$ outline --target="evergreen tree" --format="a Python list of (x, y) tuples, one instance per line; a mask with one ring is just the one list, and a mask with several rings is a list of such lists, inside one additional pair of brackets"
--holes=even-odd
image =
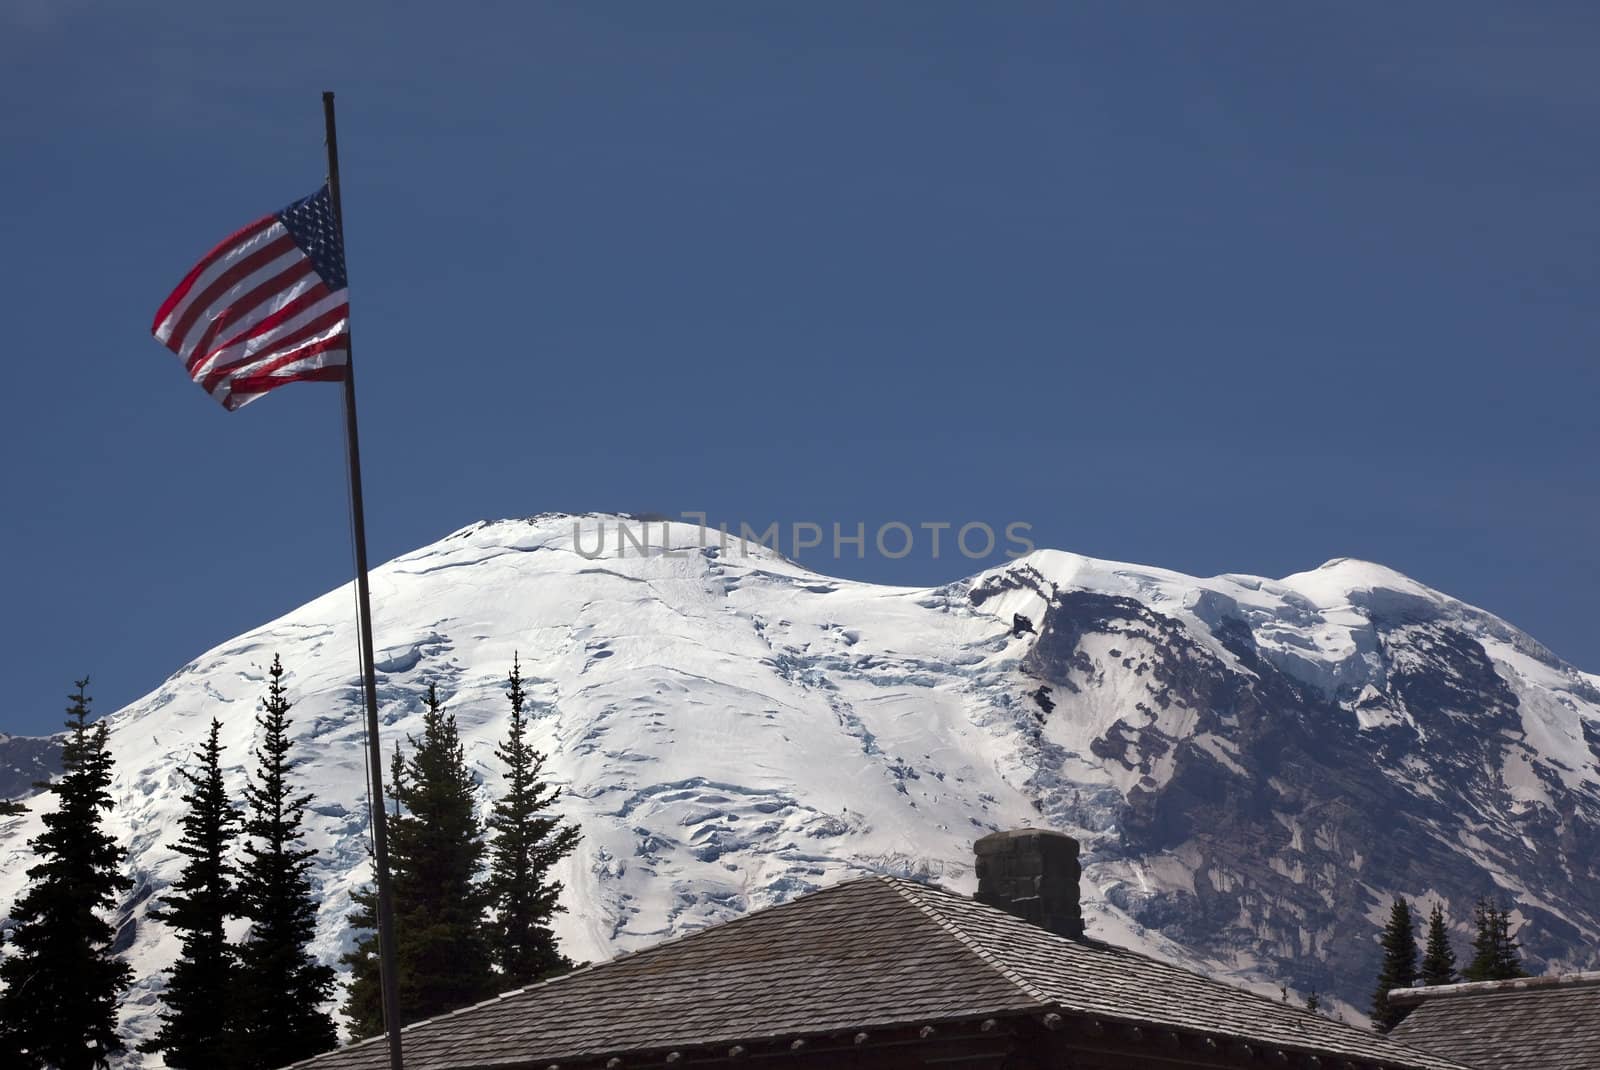
[(1382, 934), (1383, 962), (1373, 999), (1372, 1014), (1374, 1028), (1386, 1033), (1405, 1017), (1406, 1011), (1389, 1003), (1388, 992), (1393, 989), (1412, 987), (1417, 975), (1417, 955), (1415, 921), (1410, 907), (1403, 898), (1397, 898), (1392, 905), (1390, 919)]
[[(342, 956), (341, 961), (351, 969), (343, 1012), (356, 1040), (384, 1034), (379, 944), (377, 929), (377, 890), (373, 887), (351, 893), (355, 907), (350, 916), (350, 928), (366, 934), (358, 939), (353, 949)], [(384, 792), (395, 804), (386, 821), (391, 897), (397, 896), (396, 875), (403, 867), (403, 860), (406, 854), (405, 833), (398, 820), (401, 815), (398, 799), (404, 774), (404, 758), (397, 742)]]
[[(408, 739), (413, 752), (406, 758), (397, 751), (387, 791), (396, 808), (388, 823), (391, 884), (395, 912), (397, 973), (402, 1023), (433, 1017), (492, 996), (497, 988), (486, 930), (487, 893), (478, 878), (484, 862), (484, 833), (476, 811), (478, 785), (467, 765), (454, 716), (444, 712), (435, 686), (430, 684), (425, 700), (422, 737)], [(358, 1037), (382, 1032), (381, 993), (378, 977), (374, 895), (369, 891), (358, 898), (359, 909), (352, 923), (370, 932), (345, 960), (353, 967), (346, 1013)]]
[(1424, 956), (1421, 965), (1421, 979), (1428, 985), (1444, 985), (1453, 983), (1456, 979), (1456, 960), (1454, 951), (1450, 943), (1445, 917), (1440, 904), (1436, 902), (1430, 913)]
[(260, 730), (259, 746), (254, 751), (257, 767), (246, 789), (245, 856), (238, 880), (240, 911), (250, 922), (250, 933), (239, 949), (239, 986), (233, 1040), (247, 1067), (277, 1068), (333, 1048), (338, 1040), (333, 1019), (320, 1008), (333, 995), (334, 971), (318, 963), (307, 950), (314, 934), (317, 908), (308, 876), (316, 851), (302, 845), (304, 811), (313, 797), (293, 789), (289, 709), (280, 660), (275, 656), (271, 669), (267, 696), (255, 720)]
[(0, 1018), (5, 1036), (0, 1042), (8, 1067), (88, 1070), (105, 1065), (125, 1048), (116, 1031), (117, 1003), (133, 978), (131, 968), (111, 955), (114, 928), (103, 917), (133, 885), (118, 869), (123, 854), (102, 826), (102, 812), (113, 808), (109, 789), (113, 761), (108, 749), (106, 724), (89, 727), (87, 680), (78, 681), (68, 709), (70, 735), (63, 747), (61, 776), (46, 788), (56, 796), (57, 809), (42, 817), (46, 830), (28, 844), (40, 860), (27, 873), (29, 884), (13, 909), (15, 951), (0, 964)]
[(491, 934), (494, 954), (506, 988), (520, 987), (572, 968), (572, 963), (560, 953), (549, 921), (564, 908), (558, 903), (563, 885), (550, 877), (550, 869), (574, 850), (581, 836), (576, 826), (564, 825), (549, 812), (561, 793), (541, 779), (545, 756), (533, 749), (526, 740), (525, 694), (522, 687), (519, 662), (515, 659), (507, 681), (511, 715), (506, 741), (495, 753), (506, 766), (505, 793), (495, 804), (488, 824), (495, 834), (491, 844), (488, 885), (496, 915)]
[(1306, 1010), (1315, 1013), (1320, 1013), (1321, 1002), (1319, 993), (1314, 989), (1306, 996), (1304, 1005)]
[(19, 815), (25, 811), (23, 803), (5, 800), (0, 800), (0, 817)]
[(1509, 912), (1492, 899), (1481, 899), (1475, 909), (1476, 934), (1473, 943), (1473, 959), (1462, 972), (1462, 977), (1468, 981), (1506, 980), (1528, 976), (1520, 961), (1520, 944), (1511, 936)]
[(230, 1046), (231, 997), (235, 986), (236, 958), (225, 933), (226, 920), (239, 913), (235, 881), (237, 874), (231, 856), (241, 820), (228, 797), (221, 770), (220, 722), (213, 719), (207, 741), (197, 755), (198, 770), (180, 770), (191, 790), (181, 798), (187, 807), (182, 823), (182, 838), (174, 849), (187, 860), (179, 877), (152, 916), (170, 926), (180, 935), (181, 955), (170, 971), (159, 1032), (139, 1047), (142, 1052), (165, 1052), (165, 1065), (180, 1070), (217, 1070), (235, 1065)]

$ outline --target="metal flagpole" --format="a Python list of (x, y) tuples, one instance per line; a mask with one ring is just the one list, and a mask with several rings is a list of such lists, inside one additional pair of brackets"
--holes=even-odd
[[(357, 421), (353, 349), (347, 337), (347, 360), (344, 387), (350, 500), (355, 551), (359, 625), (367, 724), (370, 789), (369, 803), (377, 895), (377, 914), (383, 1018), (388, 1041), (391, 1070), (403, 1070), (393, 910), (388, 862), (386, 824), (382, 784), (382, 753), (379, 744), (379, 725)], [(333, 92), (322, 93), (325, 120), (329, 194), (342, 249), (344, 241)]]

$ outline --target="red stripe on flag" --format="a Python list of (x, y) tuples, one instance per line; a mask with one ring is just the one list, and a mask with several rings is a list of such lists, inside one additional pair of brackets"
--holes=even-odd
[[(218, 359), (204, 373), (204, 379), (191, 375), (198, 384), (213, 381), (217, 375), (261, 359), (280, 349), (286, 340), (301, 336), (303, 326), (294, 328), (281, 338), (271, 338), (273, 333), (298, 316), (330, 297), (324, 284), (319, 280), (307, 292), (297, 297), (250, 329), (215, 347), (212, 352)], [(348, 303), (341, 300), (336, 306), (318, 315), (313, 322), (323, 322), (330, 314), (347, 315)], [(229, 360), (220, 360), (221, 354), (229, 354)]]
[(267, 359), (330, 329), (348, 317), (348, 304), (341, 304), (324, 313), (279, 339), (274, 340), (271, 346), (255, 352), (248, 353), (225, 364), (211, 368), (199, 383), (209, 393), (236, 369)]
[(210, 353), (216, 336), (222, 331), (246, 319), (260, 306), (274, 296), (287, 290), (314, 272), (315, 268), (309, 258), (303, 258), (239, 298), (237, 302), (215, 317), (192, 352), (186, 366), (191, 375)]
[(346, 363), (337, 364), (308, 369), (288, 375), (258, 379), (254, 376), (237, 380), (221, 402), (231, 412), (251, 400), (279, 387), (297, 382), (314, 381), (343, 381), (346, 377)]
[(272, 214), (247, 225), (225, 239), (209, 252), (184, 278), (161, 305), (152, 323), (151, 331), (153, 335), (160, 325), (190, 290), (196, 281), (209, 267), (233, 248), (278, 222), (277, 214)]
[(299, 347), (291, 351), (285, 351), (268, 362), (259, 366), (251, 368), (248, 373), (236, 377), (235, 384), (240, 382), (249, 383), (267, 378), (280, 369), (292, 364), (331, 350), (342, 350), (346, 347), (348, 339), (348, 331), (342, 331), (338, 334)]
[[(308, 308), (331, 295), (323, 281), (319, 279), (313, 286), (244, 332), (227, 340), (216, 348), (220, 350), (256, 339), (268, 334)], [(347, 302), (343, 302), (339, 307), (347, 307)]]
[(203, 314), (218, 297), (255, 271), (296, 247), (293, 237), (287, 233), (242, 259), (216, 278), (201, 295), (191, 302), (175, 327), (167, 344), (169, 349), (181, 355), (185, 338), (199, 316)]

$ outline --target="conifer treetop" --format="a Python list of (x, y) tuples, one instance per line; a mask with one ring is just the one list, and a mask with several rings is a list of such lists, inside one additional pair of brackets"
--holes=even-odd
[[(454, 715), (446, 710), (435, 683), (430, 683), (423, 697), (422, 733), (408, 736), (409, 751), (396, 745), (386, 792), (394, 810), (388, 825), (390, 874), (396, 921), (396, 957), (402, 1021), (407, 1023), (435, 1016), (484, 999), (507, 987), (496, 978), (486, 935), (488, 898), (481, 876), (485, 848), (483, 828), (477, 814), (478, 781), (468, 764)], [(357, 893), (352, 925), (365, 934), (344, 960), (352, 969), (345, 1013), (357, 1037), (375, 1035), (383, 1029), (375, 925), (375, 895), (369, 890)]]
[(227, 1070), (240, 1064), (235, 1047), (237, 956), (227, 937), (226, 922), (240, 911), (233, 852), (242, 820), (226, 790), (221, 767), (220, 722), (213, 718), (206, 741), (197, 753), (195, 767), (179, 769), (191, 789), (181, 797), (186, 806), (181, 825), (182, 835), (174, 850), (186, 859), (182, 872), (150, 915), (178, 933), (182, 952), (170, 970), (157, 1034), (139, 1047), (142, 1052), (164, 1052), (166, 1066), (179, 1070)]
[(515, 655), (505, 691), (511, 712), (506, 738), (495, 754), (505, 766), (504, 791), (494, 805), (488, 823), (491, 831), (489, 888), (495, 902), (496, 924), (493, 932), (496, 960), (508, 982), (523, 986), (573, 967), (558, 949), (551, 926), (552, 917), (563, 910), (560, 901), (563, 885), (550, 874), (553, 867), (575, 850), (581, 836), (577, 826), (562, 823), (552, 811), (562, 792), (542, 779), (545, 759), (527, 740), (526, 696), (520, 672), (520, 660)]
[(133, 978), (131, 968), (110, 952), (115, 932), (107, 917), (134, 883), (120, 871), (123, 852), (102, 824), (103, 815), (114, 807), (110, 791), (112, 762), (106, 723), (89, 724), (88, 678), (76, 682), (66, 723), (69, 733), (61, 754), (62, 774), (53, 782), (40, 784), (56, 797), (57, 807), (42, 816), (44, 831), (28, 843), (38, 861), (28, 870), (29, 886), (13, 907), (14, 953), (0, 962), (0, 1021), (9, 1058), (25, 1070), (47, 1066), (60, 1070), (96, 1070), (125, 1048), (117, 1029), (117, 1004)]
[(1425, 948), (1420, 975), (1426, 985), (1444, 985), (1453, 983), (1457, 980), (1455, 952), (1451, 946), (1447, 924), (1442, 905), (1435, 901), (1430, 912)]
[(1511, 931), (1510, 911), (1493, 898), (1483, 898), (1478, 901), (1474, 914), (1476, 931), (1473, 942), (1473, 958), (1462, 972), (1463, 979), (1470, 981), (1506, 980), (1529, 976), (1521, 963), (1520, 942), (1515, 939)]
[(239, 948), (241, 999), (250, 1010), (241, 1032), (250, 1070), (264, 1070), (298, 1061), (333, 1047), (339, 1038), (332, 1020), (320, 1007), (332, 996), (335, 972), (315, 959), (308, 950), (315, 934), (318, 904), (309, 878), (316, 852), (302, 842), (304, 813), (314, 797), (294, 790), (290, 709), (281, 661), (276, 655), (269, 671), (268, 691), (256, 719), (259, 741), (253, 752), (256, 766), (246, 786), (245, 853), (238, 884), (242, 915), (250, 922), (249, 936)]
[(1404, 1018), (1406, 1011), (1390, 1004), (1388, 994), (1391, 990), (1411, 987), (1417, 976), (1417, 953), (1415, 917), (1404, 897), (1397, 897), (1392, 904), (1389, 918), (1381, 937), (1382, 963), (1373, 997), (1372, 1016), (1374, 1028), (1381, 1032), (1388, 1032)]

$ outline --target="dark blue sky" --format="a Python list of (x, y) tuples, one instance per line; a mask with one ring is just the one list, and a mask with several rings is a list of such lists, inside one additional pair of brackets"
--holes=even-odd
[[(297, 386), (230, 416), (208, 400), (146, 332), (153, 309), (196, 257), (231, 229), (314, 189), (323, 174), (318, 90), (337, 89), (373, 558), (383, 560), (476, 519), (551, 510), (700, 510), (738, 522), (1028, 521), (1036, 543), (1198, 572), (1292, 573), (1342, 554), (1376, 559), (1508, 617), (1581, 665), (1600, 669), (1596, 283), (1600, 13), (1590, 5), (1047, 3), (353, 5), (103, 5), (23, 0), (0, 12), (0, 185), (5, 317), (2, 731), (52, 729), (71, 678), (89, 671), (103, 711), (136, 697), (196, 654), (349, 578), (337, 387)], [(822, 569), (895, 583), (943, 582), (978, 566), (920, 553), (901, 561), (804, 559)]]

